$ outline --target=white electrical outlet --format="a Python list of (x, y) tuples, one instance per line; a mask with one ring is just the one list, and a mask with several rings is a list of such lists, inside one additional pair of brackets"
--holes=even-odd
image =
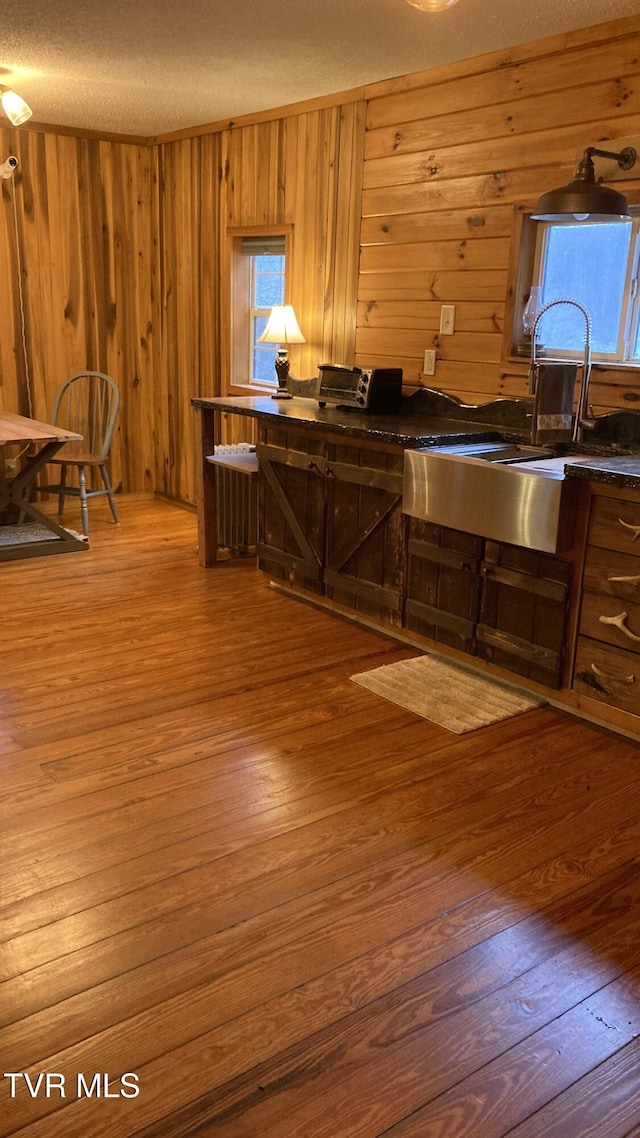
[(451, 335), (454, 333), (455, 321), (455, 305), (443, 305), (441, 308), (440, 329), (440, 333), (444, 335)]
[(426, 350), (424, 354), (424, 361), (423, 374), (431, 376), (435, 374), (436, 362), (436, 350)]

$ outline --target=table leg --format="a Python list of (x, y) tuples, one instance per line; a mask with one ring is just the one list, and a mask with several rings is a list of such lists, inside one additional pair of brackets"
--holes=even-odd
[(216, 446), (220, 441), (221, 431), (218, 413), (212, 409), (202, 408), (197, 411), (199, 418), (198, 428), (196, 432), (196, 495), (198, 526), (198, 551), (200, 564), (206, 567), (213, 565), (218, 559), (216, 473), (215, 467), (207, 461), (207, 456), (213, 454)]
[(8, 505), (14, 505), (22, 513), (54, 534), (56, 539), (14, 544), (0, 547), (0, 561), (89, 548), (87, 542), (81, 540), (59, 525), (54, 519), (38, 510), (25, 496), (38, 473), (64, 445), (64, 441), (50, 440), (39, 451), (32, 455), (18, 475), (13, 478), (0, 481), (0, 512)]

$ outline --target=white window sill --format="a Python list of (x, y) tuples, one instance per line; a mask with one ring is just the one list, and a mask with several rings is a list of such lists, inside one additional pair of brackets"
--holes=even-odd
[(241, 384), (232, 382), (229, 386), (229, 394), (237, 393), (261, 395), (267, 394), (271, 394), (277, 390), (277, 384), (263, 384), (257, 382), (253, 383), (247, 383)]

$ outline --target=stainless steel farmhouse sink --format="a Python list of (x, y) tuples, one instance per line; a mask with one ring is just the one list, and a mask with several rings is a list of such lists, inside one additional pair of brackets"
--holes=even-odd
[(565, 465), (581, 459), (553, 457), (553, 452), (540, 447), (499, 442), (462, 444), (405, 451), (404, 467), (403, 511), (408, 515), (484, 537), (544, 552), (556, 553), (571, 549), (578, 490), (578, 481), (565, 478)]

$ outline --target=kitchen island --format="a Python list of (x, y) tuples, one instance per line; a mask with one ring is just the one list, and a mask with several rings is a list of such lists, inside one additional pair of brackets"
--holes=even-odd
[[(483, 441), (527, 441), (527, 401), (500, 401), (482, 408), (457, 408), (448, 400), (420, 405), (382, 416), (318, 405), (310, 399), (273, 400), (269, 396), (191, 400), (199, 414), (198, 501), (200, 561), (212, 565), (217, 557), (215, 467), (209, 460), (220, 438), (220, 418), (230, 413), (254, 420), (259, 431), (252, 475), (258, 480), (258, 564), (274, 583), (287, 591), (424, 649), (431, 648), (547, 696), (554, 703), (640, 737), (640, 684), (635, 681), (635, 664), (640, 665), (640, 606), (632, 599), (640, 581), (640, 564), (633, 544), (640, 533), (640, 456), (594, 440), (593, 456), (584, 449), (576, 466), (567, 454), (564, 477), (576, 480), (574, 535), (569, 547), (553, 555), (409, 517), (403, 511), (403, 465), (406, 451)], [(591, 568), (599, 556), (591, 550), (616, 551), (621, 540), (625, 546), (621, 572)], [(597, 599), (604, 595), (609, 606), (597, 612)]]
[[(221, 415), (230, 414), (256, 419), (259, 433), (257, 452), (260, 473), (258, 551), (260, 568), (288, 585), (334, 602), (384, 625), (401, 626), (404, 590), (405, 520), (402, 511), (403, 466), (405, 450), (477, 438), (500, 439), (497, 425), (420, 413), (420, 401), (404, 400), (400, 411), (377, 416), (358, 410), (322, 407), (313, 399), (278, 400), (267, 396), (192, 400), (200, 415), (198, 466), (198, 505), (200, 562), (208, 566), (218, 559), (216, 464), (209, 460), (220, 440)], [(517, 407), (512, 416), (515, 422), (521, 412)]]

